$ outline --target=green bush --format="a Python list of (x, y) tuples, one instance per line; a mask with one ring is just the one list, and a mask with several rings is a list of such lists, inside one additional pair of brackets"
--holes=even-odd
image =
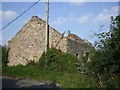
[(21, 78), (26, 78), (38, 80), (43, 81), (57, 82), (58, 83), (63, 87), (66, 88), (82, 88), (97, 87), (96, 84), (97, 82), (92, 78), (80, 76), (80, 75), (77, 71), (75, 64), (78, 60), (75, 56), (68, 53), (60, 52), (56, 49), (54, 48), (50, 48), (46, 53), (46, 55), (44, 52), (40, 59), (38, 63), (35, 63), (32, 59), (29, 63), (28, 61), (28, 65), (24, 66), (20, 65), (10, 67), (5, 65), (3, 67), (3, 75), (5, 76), (9, 76)]
[(51, 48), (51, 50), (50, 48), (46, 54), (44, 53), (40, 59), (39, 62), (39, 64), (38, 64), (40, 68), (52, 71), (61, 72), (66, 72), (73, 73), (77, 72), (76, 65), (75, 67), (75, 62), (78, 62), (78, 60), (75, 56), (68, 53), (62, 52), (57, 52), (59, 51), (54, 48)]
[(3, 65), (7, 65), (8, 61), (8, 53), (7, 46), (1, 46), (2, 48), (2, 53), (1, 51), (2, 55), (2, 63)]
[(120, 75), (120, 16), (116, 16), (115, 18), (113, 17), (111, 17), (111, 21), (110, 30), (111, 31), (99, 33), (98, 34), (96, 33), (97, 36), (99, 41), (96, 41), (95, 45), (96, 49), (96, 51), (92, 54), (94, 54), (92, 58), (91, 57), (91, 62), (89, 62), (89, 64), (87, 66), (89, 73), (92, 77), (97, 78), (99, 82), (101, 87), (117, 88), (120, 87), (120, 80), (119, 82), (120, 78), (119, 79)]

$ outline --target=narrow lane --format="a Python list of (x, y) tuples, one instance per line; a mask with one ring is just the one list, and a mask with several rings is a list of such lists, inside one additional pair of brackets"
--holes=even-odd
[(2, 79), (2, 88), (54, 88), (59, 89), (59, 88), (58, 84), (54, 83), (44, 83), (39, 81), (33, 80), (22, 79), (8, 78), (3, 77), (1, 78), (0, 79)]

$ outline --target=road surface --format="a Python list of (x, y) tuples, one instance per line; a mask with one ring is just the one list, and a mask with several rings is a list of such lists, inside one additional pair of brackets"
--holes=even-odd
[(1, 76), (0, 81), (2, 80), (2, 88), (54, 88), (59, 89), (59, 85), (55, 83), (45, 83), (38, 81), (34, 80), (22, 79), (10, 78), (6, 77), (2, 77)]

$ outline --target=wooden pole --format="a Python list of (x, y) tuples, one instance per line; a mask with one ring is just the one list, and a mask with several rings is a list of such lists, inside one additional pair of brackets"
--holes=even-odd
[(45, 27), (46, 31), (45, 29), (46, 33), (45, 44), (45, 53), (46, 53), (49, 47), (49, 24), (48, 26), (49, 19), (49, 0), (46, 0), (46, 29)]
[[(49, 0), (46, 0), (46, 21), (45, 34), (45, 53), (48, 51), (49, 47), (49, 24), (48, 26), (49, 18)], [(47, 70), (47, 64), (48, 63), (47, 59), (48, 61), (47, 54), (45, 54), (46, 59), (45, 62), (45, 67)]]

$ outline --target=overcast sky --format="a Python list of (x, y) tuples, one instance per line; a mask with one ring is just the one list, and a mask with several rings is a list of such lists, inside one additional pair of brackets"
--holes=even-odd
[[(103, 31), (107, 31), (109, 30), (110, 22), (110, 16), (116, 16), (118, 13), (118, 3), (116, 2), (75, 2), (50, 2), (50, 7), (49, 22), (50, 26), (55, 28), (57, 30), (62, 33), (65, 31), (70, 30), (72, 34), (73, 33), (77, 35), (83, 39), (86, 39), (90, 41), (90, 42), (94, 42), (96, 40), (94, 37), (92, 38), (91, 39), (93, 32), (99, 32), (100, 26), (100, 25), (104, 25), (105, 26), (101, 29), (101, 33)], [(25, 23), (29, 21), (32, 16), (38, 16), (44, 20), (45, 20), (45, 7), (46, 3), (44, 2), (40, 2), (17, 20), (2, 31), (2, 35), (0, 38), (0, 44), (4, 44), (3, 45), (7, 44), (8, 40), (15, 36), (16, 33), (23, 27)], [(2, 2), (2, 8), (0, 11), (0, 17), (2, 16), (1, 20), (0, 21), (2, 21), (2, 26), (4, 26), (12, 20), (19, 15), (26, 9), (34, 3), (35, 2)]]

